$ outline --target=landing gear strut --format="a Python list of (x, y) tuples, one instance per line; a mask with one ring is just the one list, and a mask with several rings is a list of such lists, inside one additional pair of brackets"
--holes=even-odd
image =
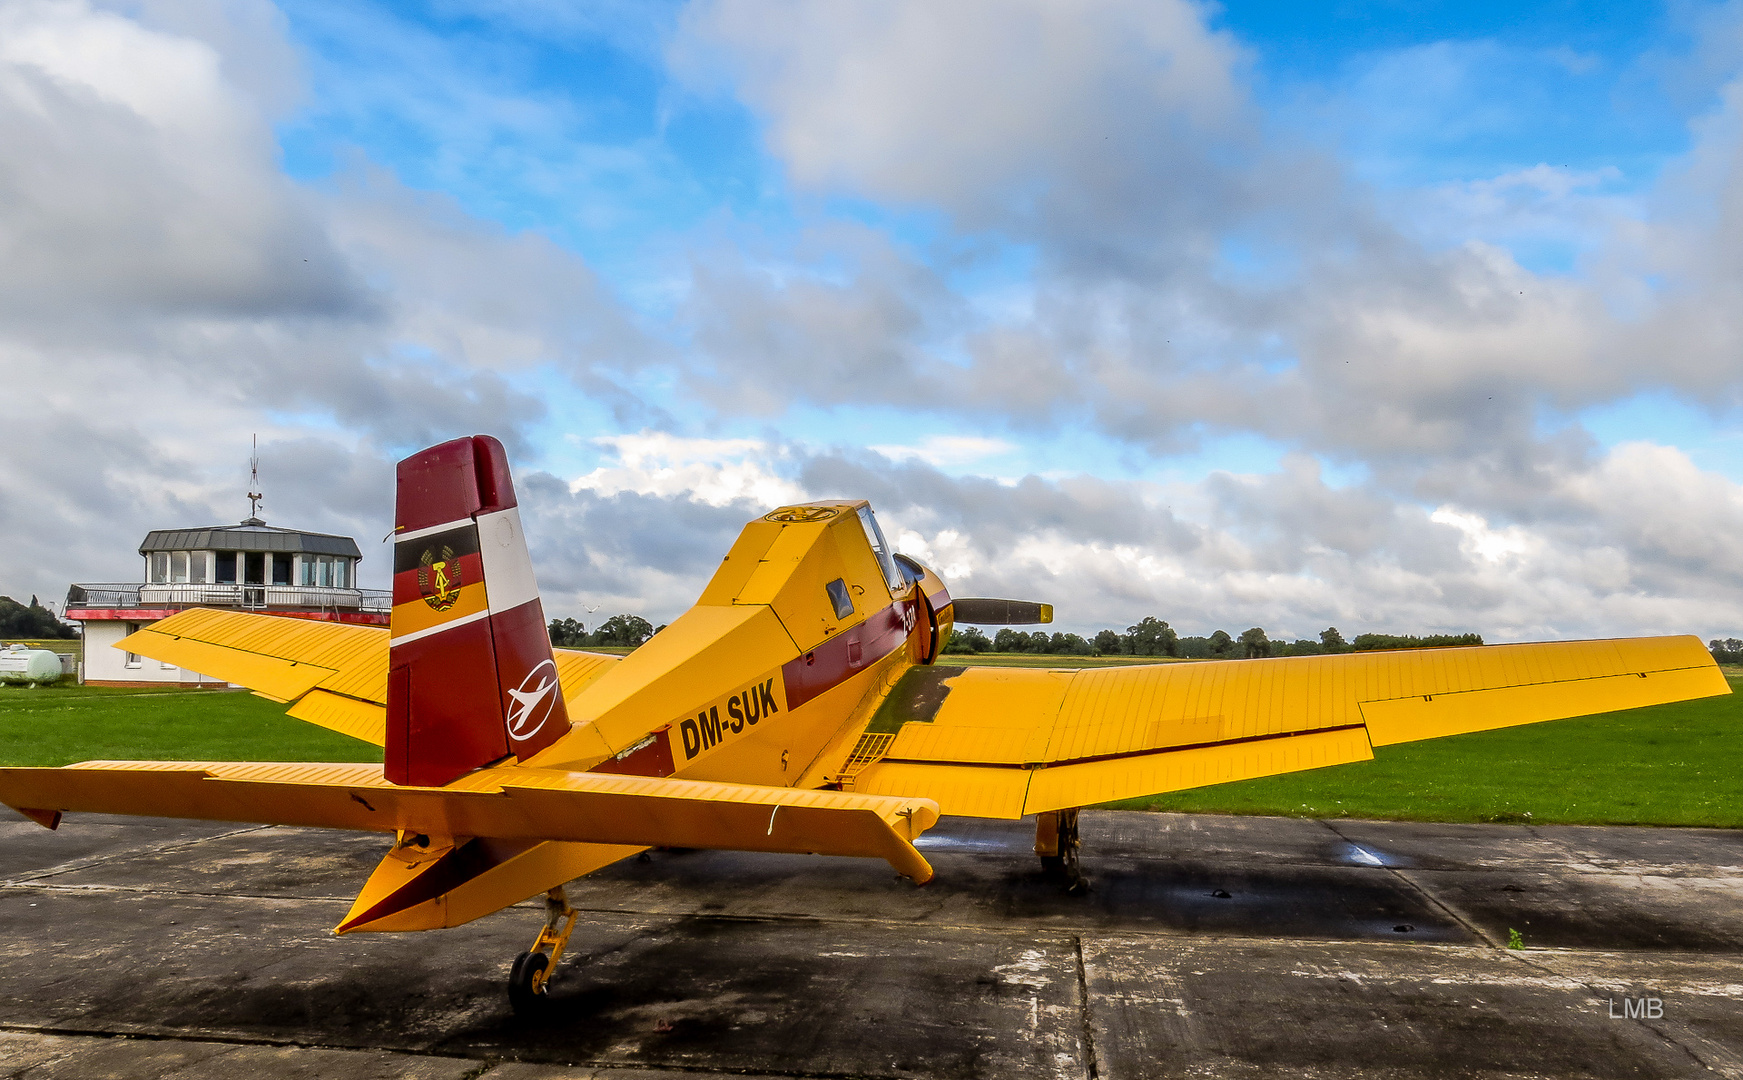
[(1037, 814), (1035, 851), (1040, 858), (1045, 876), (1064, 883), (1069, 894), (1080, 895), (1089, 891), (1090, 882), (1081, 872), (1078, 856), (1080, 845), (1078, 826), (1078, 810), (1074, 808)]
[(563, 887), (559, 886), (549, 890), (546, 896), (546, 921), (530, 950), (518, 956), (512, 966), (508, 989), (510, 1002), (516, 1014), (524, 1017), (534, 1015), (547, 1003), (546, 986), (574, 928), (579, 912), (568, 904)]

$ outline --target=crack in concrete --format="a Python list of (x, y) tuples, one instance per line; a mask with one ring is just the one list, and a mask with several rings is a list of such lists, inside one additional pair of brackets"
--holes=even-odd
[[(586, 1069), (616, 1073), (641, 1072), (653, 1074), (689, 1073), (711, 1076), (730, 1075), (789, 1078), (793, 1080), (889, 1080), (885, 1075), (863, 1073), (802, 1071), (677, 1063), (608, 1061), (547, 1061), (509, 1056), (479, 1056), (436, 1048), (412, 1049), (391, 1046), (338, 1044), (314, 1041), (231, 1035), (204, 1035), (192, 1032), (161, 1032), (145, 1029), (124, 1031), (57, 1027), (0, 1022), (0, 1032), (95, 1040), (134, 1040), (143, 1042), (190, 1043), (238, 1048), (253, 1047), (389, 1054), (404, 1058), (429, 1058), (476, 1063), (476, 1067), (463, 1074), (460, 1080), (476, 1080), (508, 1064), (531, 1064)], [(76, 1058), (77, 1049), (40, 1063), (32, 1068)]]
[[(1627, 1017), (1632, 1021), (1683, 1053), (1704, 1069), (1715, 1072), (1732, 1080), (1743, 1080), (1743, 1059), (1692, 1031), (1685, 1025), (1667, 1018), (1661, 1018), (1662, 1027), (1655, 1026), (1642, 1017)], [(1595, 997), (1612, 1001), (1614, 994), (1602, 991), (1585, 979), (1557, 971), (1552, 967), (1538, 962), (1520, 950), (1505, 950), (1511, 958), (1537, 971), (1575, 982)], [(1706, 1056), (1696, 1052), (1693, 1046), (1699, 1046)], [(1665, 1028), (1674, 1029), (1677, 1034), (1673, 1037)]]
[(0, 888), (31, 883), (54, 876), (104, 864), (116, 860), (144, 854), (179, 851), (211, 841), (260, 831), (275, 827), (268, 825), (252, 825), (202, 837), (156, 845), (142, 845), (125, 848), (105, 854), (86, 856), (68, 861), (40, 871), (0, 881)]
[[(619, 908), (576, 906), (582, 914), (639, 922), (691, 920), (737, 923), (804, 924), (883, 927), (1028, 937), (1044, 929), (1071, 935), (1110, 935), (1109, 928), (1085, 924), (1013, 925), (929, 922), (866, 916), (751, 914), (689, 911), (653, 912)], [(1119, 928), (1115, 937), (1227, 944), (1297, 944), (1356, 945), (1409, 950), (1460, 950), (1499, 951), (1517, 956), (1435, 898), (1426, 888), (1406, 877), (1404, 881), (1476, 939), (1477, 944), (1439, 941), (1400, 941), (1390, 936), (1318, 941), (1294, 936), (1217, 934), (1181, 929)], [(177, 899), (224, 900), (261, 900), (318, 905), (351, 904), (353, 898), (161, 889), (109, 884), (73, 885), (25, 882), (20, 884), (0, 883), (0, 891), (55, 893), (70, 895), (98, 895), (109, 893)], [(1560, 946), (1532, 951), (1579, 956), (1607, 956), (1614, 950)], [(1712, 950), (1653, 949), (1628, 951), (1639, 954), (1700, 956), (1729, 955)], [(512, 905), (501, 910), (542, 910), (542, 898)]]
[[(1440, 911), (1456, 925), (1479, 941), (1492, 948), (1503, 948), (1502, 944), (1437, 896), (1424, 885), (1398, 867), (1383, 864), (1372, 869), (1384, 869), (1408, 886), (1427, 903)], [(1345, 843), (1360, 846), (1327, 819), (1316, 819), (1319, 823)]]
[(456, 1052), (445, 1052), (437, 1048), (413, 1049), (388, 1045), (357, 1045), (231, 1033), (219, 1035), (186, 1030), (165, 1031), (144, 1027), (125, 1029), (85, 1028), (0, 1022), (0, 1031), (79, 1038), (126, 1039), (161, 1042), (183, 1042), (235, 1046), (256, 1046), (277, 1048), (377, 1052), (408, 1056), (417, 1056), (464, 1060), (477, 1060), (472, 1055)]
[(1073, 933), (1071, 940), (1075, 956), (1077, 981), (1080, 1007), (1081, 1041), (1083, 1052), (1083, 1062), (1088, 1080), (1099, 1080), (1099, 1064), (1095, 1046), (1090, 994), (1088, 989), (1086, 965), (1081, 935)]

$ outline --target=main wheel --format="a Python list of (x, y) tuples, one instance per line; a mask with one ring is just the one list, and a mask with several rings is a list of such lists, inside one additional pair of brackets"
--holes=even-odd
[(516, 958), (511, 969), (509, 980), (508, 993), (511, 1005), (516, 1014), (523, 1017), (535, 1015), (548, 1001), (543, 985), (534, 990), (535, 977), (546, 971), (549, 963), (549, 957), (544, 952), (525, 952)]
[(1089, 880), (1083, 875), (1079, 865), (1079, 851), (1081, 844), (1079, 836), (1077, 811), (1073, 809), (1060, 812), (1057, 825), (1057, 854), (1040, 856), (1044, 877), (1065, 882), (1067, 893), (1073, 895), (1081, 895), (1089, 890)]

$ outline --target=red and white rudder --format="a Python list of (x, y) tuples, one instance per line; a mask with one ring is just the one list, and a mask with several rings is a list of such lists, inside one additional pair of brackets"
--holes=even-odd
[(477, 768), (510, 756), (529, 758), (568, 731), (570, 725), (525, 541), (504, 448), (495, 438), (479, 435), (430, 447), (398, 463), (385, 765), (386, 779), (399, 784), (439, 786)]

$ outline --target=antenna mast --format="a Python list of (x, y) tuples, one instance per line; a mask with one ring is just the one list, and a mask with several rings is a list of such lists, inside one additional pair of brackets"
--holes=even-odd
[(258, 437), (256, 433), (253, 437), (253, 447), (250, 460), (251, 473), (250, 488), (247, 496), (251, 503), (250, 516), (251, 521), (258, 521), (258, 503), (264, 499), (259, 490), (260, 485), (258, 477)]

